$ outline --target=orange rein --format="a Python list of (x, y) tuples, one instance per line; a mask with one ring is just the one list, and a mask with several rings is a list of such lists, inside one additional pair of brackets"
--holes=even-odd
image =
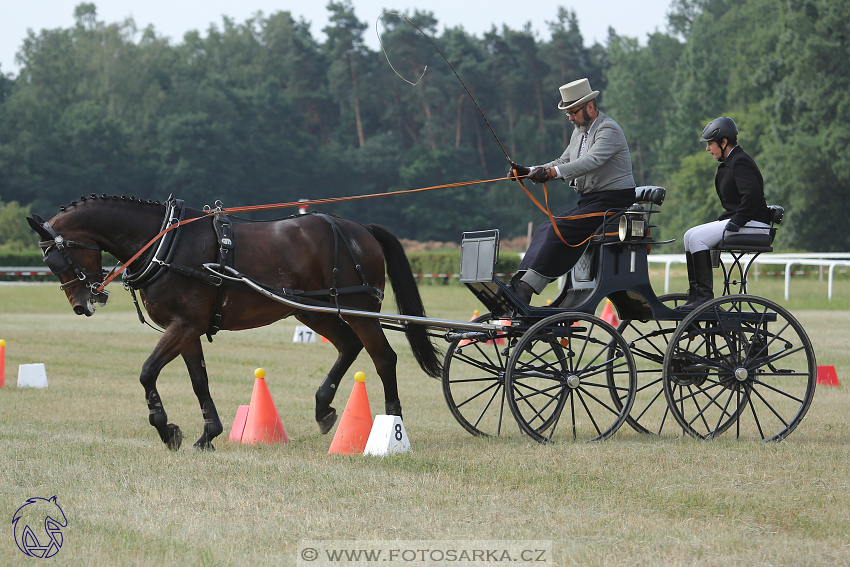
[[(203, 219), (221, 214), (269, 210), (348, 201), (414, 193), (446, 188), (452, 188), (487, 183), (504, 180), (505, 178), (460, 182), (400, 191), (332, 198), (318, 199), (294, 202), (228, 208), (212, 211), (199, 217), (181, 221), (170, 226), (160, 232), (126, 262), (121, 266), (116, 266), (107, 276), (97, 290), (101, 291), (152, 245), (164, 235), (170, 231), (184, 225)], [(555, 220), (572, 220), (604, 215), (604, 212), (562, 217), (554, 217), (548, 207), (548, 193), (543, 183), (546, 207), (542, 206), (534, 196), (526, 189), (513, 169), (514, 178), (537, 207), (547, 214), (559, 238), (568, 246), (577, 247), (586, 243), (590, 237), (579, 244), (573, 245), (566, 242), (558, 230)]]

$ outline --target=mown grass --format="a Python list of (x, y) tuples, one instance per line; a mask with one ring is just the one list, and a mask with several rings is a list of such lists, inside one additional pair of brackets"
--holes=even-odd
[[(57, 562), (71, 565), (292, 565), (301, 539), (552, 539), (556, 565), (850, 565), (850, 428), (848, 387), (819, 388), (807, 418), (787, 440), (778, 444), (744, 443), (726, 436), (709, 443), (668, 436), (653, 439), (623, 429), (611, 440), (602, 443), (542, 445), (520, 439), (483, 440), (471, 437), (452, 420), (437, 382), (422, 375), (399, 333), (388, 336), (399, 355), (400, 392), (413, 453), (384, 459), (326, 454), (332, 437), (319, 435), (313, 417), (313, 393), (336, 356), (330, 344), (293, 344), (294, 319), (258, 330), (219, 334), (212, 345), (205, 344), (212, 393), (227, 428), (214, 453), (196, 453), (189, 448), (201, 431), (201, 416), (183, 364), (177, 360), (165, 369), (158, 383), (170, 420), (183, 426), (186, 437), (182, 451), (167, 452), (150, 426), (137, 373), (159, 336), (138, 322), (128, 294), (116, 287), (109, 305), (91, 318), (75, 317), (56, 286), (0, 286), (0, 337), (6, 340), (7, 387), (0, 391), (0, 484), (7, 519), (28, 497), (56, 495), (70, 522)], [(817, 298), (795, 297), (796, 285), (811, 285), (808, 296), (821, 294), (820, 281), (793, 280), (791, 308), (811, 337), (820, 364), (834, 365), (842, 382), (850, 381), (850, 338), (847, 309), (816, 310)], [(257, 366), (266, 368), (267, 382), (292, 443), (251, 448), (225, 440), (238, 405), (248, 403)], [(479, 305), (462, 286), (425, 286), (422, 294), (431, 317), (466, 320)], [(14, 382), (18, 363), (45, 362), (51, 386), (47, 390), (17, 389)], [(383, 413), (382, 388), (365, 354), (351, 369), (365, 371), (373, 414)], [(0, 535), (0, 564), (20, 565), (32, 562), (16, 549), (11, 529)], [(343, 409), (353, 381), (344, 379), (336, 406)], [(777, 293), (765, 286), (767, 298), (782, 299), (781, 278)], [(835, 292), (847, 295), (846, 282)]]

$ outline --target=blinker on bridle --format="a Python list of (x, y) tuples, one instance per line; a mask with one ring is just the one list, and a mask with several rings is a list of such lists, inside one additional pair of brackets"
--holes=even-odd
[(78, 242), (66, 240), (53, 229), (49, 222), (41, 222), (40, 226), (53, 240), (39, 241), (39, 247), (42, 248), (43, 260), (54, 275), (59, 276), (70, 270), (74, 271), (76, 279), (60, 285), (60, 289), (65, 290), (80, 284), (87, 285), (94, 295), (103, 294), (107, 296), (109, 292), (103, 291), (98, 294), (97, 290), (106, 274), (106, 269), (95, 272), (87, 273), (82, 265), (69, 253), (69, 248), (75, 248), (92, 250), (102, 252), (100, 248), (96, 246)]

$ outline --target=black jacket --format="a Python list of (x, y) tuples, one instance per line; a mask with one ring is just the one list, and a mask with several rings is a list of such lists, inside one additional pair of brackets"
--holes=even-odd
[(719, 165), (715, 181), (716, 191), (725, 210), (717, 220), (729, 219), (739, 227), (745, 226), (747, 222), (753, 220), (769, 224), (769, 210), (766, 204), (764, 193), (764, 184), (762, 176), (757, 166), (752, 158), (737, 145), (730, 153), (724, 161)]

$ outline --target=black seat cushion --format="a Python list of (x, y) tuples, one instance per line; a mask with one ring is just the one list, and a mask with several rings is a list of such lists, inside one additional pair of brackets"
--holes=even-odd
[(731, 234), (727, 233), (718, 248), (723, 249), (735, 249), (739, 246), (750, 247), (770, 247), (772, 243), (772, 234), (768, 233), (764, 234)]

